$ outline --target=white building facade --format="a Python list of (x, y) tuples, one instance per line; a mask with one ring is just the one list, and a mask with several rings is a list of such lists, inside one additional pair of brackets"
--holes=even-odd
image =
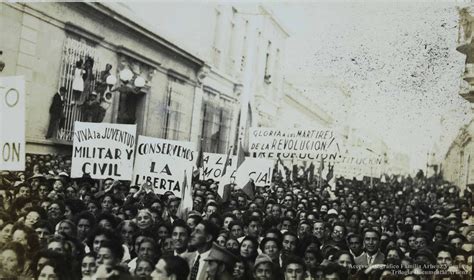
[[(192, 139), (197, 142), (202, 139), (204, 151), (223, 153), (231, 145), (235, 145), (239, 139), (246, 145), (248, 138), (248, 128), (252, 126), (272, 126), (276, 117), (282, 93), (283, 79), (282, 67), (285, 57), (285, 44), (289, 34), (268, 8), (262, 5), (252, 4), (184, 3), (163, 3), (158, 10), (148, 11), (135, 6), (129, 6), (136, 14), (148, 19), (148, 23), (158, 32), (175, 43), (185, 48), (205, 61), (209, 69), (203, 80), (202, 95), (197, 94), (194, 103), (195, 112), (202, 112), (194, 115)], [(213, 140), (220, 127), (220, 140)], [(215, 143), (221, 143), (217, 149)]]

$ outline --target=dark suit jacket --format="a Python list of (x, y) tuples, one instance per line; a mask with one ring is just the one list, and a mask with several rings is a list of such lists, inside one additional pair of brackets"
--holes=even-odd
[(62, 114), (63, 106), (63, 102), (60, 95), (57, 93), (56, 93), (53, 98), (52, 104), (51, 105), (49, 109), (49, 113), (54, 116), (60, 117)]
[[(355, 264), (358, 265), (368, 266), (367, 254), (365, 251), (363, 254), (358, 257), (355, 258)], [(378, 252), (375, 254), (375, 258), (372, 264), (383, 264), (385, 259), (384, 253)]]
[[(191, 275), (191, 273), (194, 263), (195, 257), (196, 259), (197, 252), (187, 252), (189, 253), (184, 253), (180, 256), (187, 261), (189, 266), (190, 272), (187, 279), (190, 279)], [(207, 273), (206, 273), (208, 265), (208, 262), (207, 262), (202, 259), (199, 261), (204, 263), (203, 269), (198, 271), (197, 280), (206, 280), (207, 276)]]

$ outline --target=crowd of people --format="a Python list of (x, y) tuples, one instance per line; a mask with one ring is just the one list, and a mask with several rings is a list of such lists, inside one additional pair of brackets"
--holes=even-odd
[(43, 155), (27, 154), (25, 172), (0, 172), (0, 279), (190, 279), (401, 279), (405, 280), (430, 279), (472, 279), (472, 266), (474, 235), (474, 220), (472, 209), (472, 190), (468, 189), (462, 191), (438, 177), (426, 179), (424, 175), (369, 184), (352, 179), (338, 178), (334, 187), (304, 175), (293, 179), (276, 171), (272, 185), (256, 188), (254, 196), (249, 196), (237, 186), (233, 188), (230, 198), (224, 201), (217, 195), (218, 183), (211, 180), (193, 182), (193, 208), (184, 215), (180, 210), (180, 198), (170, 193), (155, 195), (147, 185), (131, 186), (129, 182), (84, 178), (70, 179), (71, 158), (60, 155)]

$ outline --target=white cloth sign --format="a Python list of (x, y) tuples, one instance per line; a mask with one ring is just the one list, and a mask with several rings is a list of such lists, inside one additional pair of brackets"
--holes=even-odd
[[(227, 154), (207, 153), (203, 153), (203, 171), (202, 169), (203, 179), (206, 180), (211, 179), (215, 181), (221, 181), (222, 173), (224, 169)], [(226, 173), (232, 173), (236, 170), (237, 164), (237, 156), (229, 156), (228, 167), (227, 165)]]
[(136, 138), (136, 125), (101, 123), (75, 122), (74, 127), (73, 150), (71, 172), (71, 177), (76, 178), (81, 177), (85, 174), (89, 175), (94, 179), (101, 179), (112, 178), (118, 180), (132, 180), (132, 175), (134, 154)]
[(279, 157), (283, 160), (288, 159), (317, 160), (324, 156), (330, 160), (336, 158), (340, 148), (336, 133), (333, 130), (325, 128), (297, 129), (259, 128), (250, 128), (250, 134), (249, 138), (250, 144), (250, 152), (255, 154), (257, 158), (268, 158), (275, 159)]
[(363, 176), (372, 177), (380, 177), (384, 164), (385, 164), (384, 159), (381, 155), (371, 152), (366, 149), (357, 147), (352, 147), (348, 152), (339, 156), (336, 161), (335, 168), (335, 172), (338, 176), (342, 176), (346, 178), (350, 178)]
[(23, 171), (25, 168), (25, 82), (23, 76), (13, 76), (11, 77), (0, 77), (0, 170)]
[(132, 185), (140, 185), (145, 182), (151, 184), (153, 191), (157, 194), (163, 194), (169, 191), (173, 192), (176, 196), (181, 197), (182, 193), (182, 187), (184, 175), (186, 172), (187, 185), (191, 187), (191, 178), (194, 164), (197, 157), (197, 153), (193, 142), (177, 141), (143, 136), (139, 135), (138, 140), (134, 169), (133, 174)]
[(243, 187), (249, 180), (249, 179), (253, 179), (255, 186), (265, 186), (271, 184), (272, 176), (274, 161), (269, 159), (253, 158), (247, 157), (237, 171), (235, 177), (235, 182), (239, 187)]

